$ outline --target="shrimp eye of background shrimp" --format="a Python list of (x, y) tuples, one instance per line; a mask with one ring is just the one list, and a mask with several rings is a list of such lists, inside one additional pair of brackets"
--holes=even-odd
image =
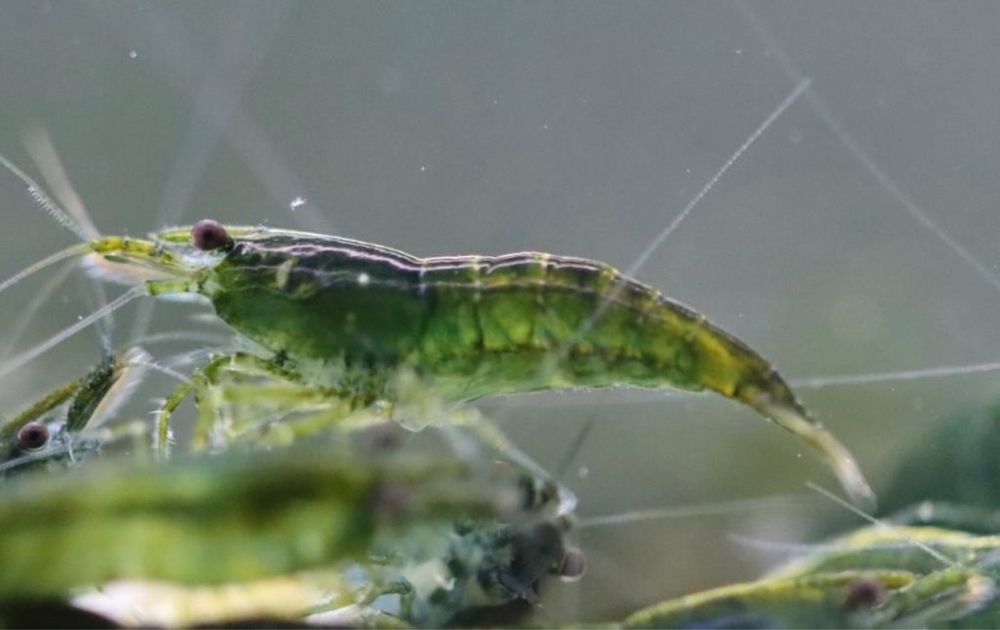
[(209, 219), (205, 219), (198, 222), (192, 227), (191, 234), (191, 239), (194, 246), (198, 249), (204, 251), (211, 251), (221, 249), (230, 245), (232, 242), (226, 230), (219, 222)]
[(42, 447), (47, 443), (49, 436), (49, 431), (45, 424), (37, 422), (31, 422), (26, 424), (18, 431), (17, 438), (17, 445), (20, 450), (34, 450)]
[(845, 607), (850, 610), (859, 610), (871, 608), (883, 602), (887, 596), (886, 589), (882, 583), (874, 579), (860, 579), (848, 584)]
[(578, 549), (568, 548), (559, 569), (561, 579), (566, 582), (571, 582), (579, 580), (585, 574), (587, 564), (585, 555)]

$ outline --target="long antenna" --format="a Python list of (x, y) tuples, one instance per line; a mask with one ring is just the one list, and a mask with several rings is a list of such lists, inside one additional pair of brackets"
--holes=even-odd
[(40, 344), (15, 356), (0, 366), (0, 379), (19, 369), (35, 358), (82, 330), (88, 327), (136, 298), (145, 294), (145, 287), (141, 285), (132, 288), (107, 304)]
[(34, 180), (0, 153), (0, 165), (20, 180), (26, 187), (27, 193), (36, 204), (44, 210), (61, 225), (73, 233), (79, 238), (84, 241), (92, 240), (97, 234), (92, 234), (71, 217), (69, 213), (51, 199)]
[(908, 535), (899, 527), (894, 526), (881, 519), (871, 515), (824, 488), (811, 482), (806, 482), (807, 487), (876, 526), (886, 530), (925, 552), (932, 557), (950, 568), (966, 568), (961, 563), (947, 556), (924, 543)]
[(599, 516), (578, 517), (575, 523), (575, 529), (584, 529), (625, 524), (651, 520), (663, 520), (732, 514), (772, 508), (814, 504), (811, 497), (799, 495), (775, 495), (746, 499), (741, 499), (654, 509), (638, 510)]
[[(0, 155), (0, 164), (24, 183), (29, 195), (36, 204), (62, 225), (86, 242), (99, 238), (100, 234), (70, 180), (54, 147), (48, 134), (43, 127), (34, 124), (24, 133), (24, 144), (32, 158), (62, 205), (58, 203), (42, 189), (38, 183), (4, 156)], [(98, 335), (105, 354), (110, 354), (113, 321), (110, 314), (101, 320)], [(99, 284), (91, 284), (93, 293), (98, 303), (102, 305), (108, 302), (103, 286)]]
[[(793, 89), (735, 151), (678, 214), (648, 245), (624, 273), (622, 278), (578, 329), (573, 336), (573, 341), (588, 332), (604, 314), (624, 289), (625, 278), (634, 277), (648, 261), (652, 255), (680, 225), (727, 172), (784, 112), (788, 110), (811, 85), (811, 78), (802, 78)], [(577, 454), (592, 430), (596, 419), (596, 414), (591, 414), (585, 422), (557, 470), (556, 479), (562, 479), (575, 459)], [(572, 341), (565, 345), (562, 352), (566, 352), (572, 345)]]
[(63, 209), (79, 227), (84, 236), (84, 240), (92, 240), (100, 237), (100, 233), (97, 229), (86, 207), (69, 178), (47, 131), (39, 125), (31, 125), (24, 134), (24, 144), (29, 154), (41, 172), (44, 179)]
[[(914, 221), (940, 241), (996, 290), (1000, 293), (1000, 276), (978, 259), (964, 246), (930, 217), (888, 174), (864, 149), (834, 116), (826, 101), (815, 92), (810, 92), (806, 100), (835, 136), (876, 181), (910, 216)], [(785, 51), (749, 3), (742, 1), (736, 3), (737, 7), (768, 50), (778, 62), (786, 76), (793, 80), (800, 80), (801, 74)]]

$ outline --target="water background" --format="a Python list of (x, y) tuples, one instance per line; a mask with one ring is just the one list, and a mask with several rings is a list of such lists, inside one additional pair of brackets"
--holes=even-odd
[[(752, 147), (636, 275), (742, 337), (794, 379), (981, 363), (1000, 359), (1000, 290), (923, 224), (870, 170), (871, 163), (988, 273), (1000, 274), (997, 149), (1000, 145), (1000, 7), (993, 2), (759, 3), (619, 2), (241, 2), (7, 2), (0, 5), (0, 151), (36, 175), (21, 138), (35, 125), (46, 129), (101, 232), (135, 234), (208, 216), (227, 222), (313, 229), (392, 245), (419, 255), (539, 250), (597, 258), (626, 269), (804, 75), (813, 79), (811, 91), (871, 162), (854, 156), (810, 100), (802, 98)], [(706, 517), (653, 521), (580, 531), (576, 541), (591, 557), (591, 573), (577, 585), (551, 584), (543, 601), (543, 620), (606, 619), (669, 596), (756, 576), (783, 557), (743, 541), (801, 542), (821, 528), (854, 523), (849, 515), (803, 488), (807, 479), (834, 487), (825, 470), (798, 443), (728, 400), (626, 391), (505, 398), (481, 405), (543, 466), (556, 468), (586, 419), (597, 418), (568, 475), (584, 516), (780, 494), (803, 495), (807, 502)], [(944, 414), (995, 399), (997, 374), (981, 375), (801, 390), (806, 403), (852, 447), (877, 486), (886, 484), (898, 456)], [(0, 175), (0, 268), (3, 276), (72, 242), (74, 237), (37, 211), (14, 179)], [(12, 409), (92, 365), (100, 350), (94, 334), (81, 334), (0, 383), (1, 398)], [(78, 282), (58, 291), (15, 343), (27, 348), (93, 310)], [(0, 316), (10, 323), (45, 281), (39, 279), (1, 296)], [(156, 329), (176, 329), (193, 307), (158, 307)], [(126, 340), (132, 309), (117, 319)]]

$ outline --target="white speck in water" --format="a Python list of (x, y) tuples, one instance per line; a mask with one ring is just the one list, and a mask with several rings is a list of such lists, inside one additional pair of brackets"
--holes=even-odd
[(587, 478), (590, 473), (589, 467), (583, 465), (578, 468), (577, 473), (578, 478), (583, 479)]
[(742, 55), (743, 51), (742, 49), (735, 49), (734, 52), (737, 55)]
[(133, 60), (138, 58), (138, 53), (135, 49), (131, 49), (130, 51), (129, 49), (128, 55), (129, 59), (133, 59)]
[(796, 454), (797, 458), (801, 459), (802, 457), (802, 453), (800, 452)]
[(301, 196), (297, 196), (290, 202), (289, 206), (290, 210), (294, 212), (296, 210), (307, 203), (307, 200)]
[(370, 278), (369, 274), (362, 272), (357, 276), (357, 281), (360, 286), (367, 286), (370, 282)]
[(500, 103), (501, 102), (497, 99), (495, 99), (492, 101), (493, 105), (499, 105)]
[(427, 170), (427, 166), (425, 165), (421, 165), (419, 168), (420, 172), (426, 172)]
[(549, 125), (547, 124), (543, 124), (542, 127), (544, 130), (548, 130), (549, 129)]

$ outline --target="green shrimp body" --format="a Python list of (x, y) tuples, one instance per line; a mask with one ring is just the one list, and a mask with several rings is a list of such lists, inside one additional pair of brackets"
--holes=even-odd
[(468, 399), (487, 395), (570, 387), (638, 386), (712, 390), (750, 403), (757, 390), (772, 390), (791, 405), (791, 393), (759, 356), (694, 312), (622, 276), (608, 266), (584, 260), (530, 252), (494, 257), (469, 256), (419, 259), (368, 246), (329, 239), (287, 241), (281, 237), (239, 242), (198, 288), (211, 300), (219, 316), (234, 328), (275, 351), (282, 351), (292, 358), (384, 369), (410, 364), (451, 398)]
[(852, 497), (870, 500), (872, 494), (847, 450), (810, 417), (772, 365), (739, 340), (709, 322), (702, 315), (619, 273), (608, 265), (588, 260), (540, 253), (420, 258), (386, 247), (338, 237), (271, 229), (229, 228), (226, 245), (192, 255), (187, 232), (179, 229), (154, 235), (154, 243), (108, 237), (92, 248), (107, 261), (136, 263), (171, 277), (146, 281), (150, 294), (193, 292), (208, 298), (219, 316), (234, 329), (282, 357), (285, 367), (309, 383), (328, 384), (348, 374), (370, 376), (376, 390), (397, 368), (412, 368), (448, 400), (461, 401), (489, 395), (574, 387), (668, 387), (711, 391), (742, 402), (821, 450)]
[(492, 519), (507, 514), (517, 518), (516, 506), (522, 503), (520, 478), (510, 475), (486, 480), (455, 459), (421, 460), (398, 457), (332, 458), (324, 451), (302, 451), (192, 459), (159, 466), (98, 464), (72, 475), (26, 477), (4, 487), (0, 495), (0, 602), (17, 597), (61, 596), (75, 588), (125, 579), (152, 579), (189, 584), (213, 584), (248, 581), (367, 558), (373, 540), (380, 531), (404, 532), (431, 524), (447, 523), (457, 517)]

